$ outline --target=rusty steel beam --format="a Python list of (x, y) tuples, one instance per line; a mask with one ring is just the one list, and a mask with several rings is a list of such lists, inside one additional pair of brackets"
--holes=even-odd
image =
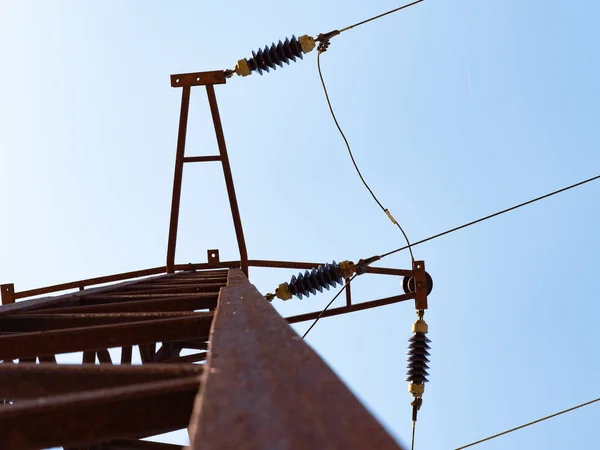
[(351, 291), (351, 287), (350, 278), (346, 278), (345, 280), (346, 290), (346, 306), (349, 307), (352, 305)]
[(189, 355), (184, 356), (180, 356), (169, 359), (162, 361), (165, 363), (191, 363), (203, 361), (207, 360), (207, 352), (200, 352), (202, 353), (197, 353)]
[(170, 76), (171, 84), (172, 87), (186, 87), (217, 84), (225, 84), (226, 82), (225, 72), (221, 70), (216, 71), (198, 72), (194, 73), (176, 74)]
[(15, 299), (19, 299), (34, 296), (40, 295), (72, 289), (100, 284), (109, 283), (154, 275), (165, 273), (165, 266), (141, 270), (122, 273), (106, 276), (98, 277), (60, 284), (18, 292), (15, 293)]
[(66, 313), (60, 314), (27, 314), (11, 315), (0, 319), (0, 332), (23, 332), (44, 331), (57, 329), (86, 327), (90, 326), (137, 322), (141, 321), (180, 317), (192, 317), (202, 313), (179, 311), (177, 312), (120, 313), (106, 313), (70, 314)]
[[(11, 314), (22, 312), (29, 312), (41, 308), (58, 307), (68, 305), (77, 305), (82, 297), (94, 294), (117, 291), (125, 287), (144, 282), (151, 282), (155, 279), (167, 280), (173, 275), (161, 275), (157, 277), (130, 280), (106, 286), (97, 287), (77, 292), (64, 294), (52, 297), (44, 297), (25, 300), (12, 304), (0, 306), (0, 316), (5, 316)], [(63, 289), (64, 285), (56, 285), (49, 288), (56, 289)], [(33, 291), (25, 291), (15, 294), (19, 296)], [(139, 274), (142, 270), (137, 272), (130, 272), (127, 274), (135, 273)], [(119, 277), (125, 274), (118, 274), (113, 277)], [(47, 290), (42, 288), (34, 291)], [(112, 276), (102, 278), (112, 278)]]
[(211, 335), (210, 353), (203, 376), (201, 391), (196, 400), (189, 428), (191, 449), (275, 448), (298, 449), (399, 449), (397, 444), (318, 355), (297, 335), (239, 270), (230, 270), (230, 283), (221, 292)]
[(224, 269), (233, 268), (238, 268), (242, 265), (240, 261), (221, 261), (218, 263), (199, 263), (177, 264), (175, 266), (175, 270), (194, 270), (211, 269), (220, 268)]
[(220, 288), (225, 285), (225, 281), (218, 283), (205, 283), (201, 282), (193, 283), (187, 283), (178, 284), (174, 282), (171, 284), (158, 284), (152, 285), (151, 283), (142, 285), (135, 285), (124, 289), (118, 294), (106, 294), (107, 298), (113, 295), (119, 295), (123, 294), (139, 296), (145, 295), (158, 294), (162, 295), (170, 293), (187, 293), (210, 292), (218, 292)]
[(112, 361), (110, 353), (107, 349), (104, 349), (96, 351), (96, 355), (100, 364), (112, 364)]
[(94, 351), (84, 351), (82, 357), (82, 364), (95, 364), (96, 358), (96, 352)]
[[(178, 445), (159, 442), (148, 441), (129, 439), (120, 439), (118, 440), (113, 440), (101, 444), (88, 447), (85, 450), (182, 450), (185, 448)], [(72, 449), (75, 450), (83, 450), (85, 449)]]
[(132, 362), (132, 353), (133, 349), (132, 346), (123, 346), (121, 349), (121, 364), (131, 364)]
[(55, 355), (41, 355), (43, 356), (39, 356), (38, 359), (40, 363), (52, 363), (56, 364), (56, 359)]
[[(190, 99), (191, 89), (189, 85), (183, 87), (178, 135), (177, 141), (172, 200), (166, 264), (166, 269), (167, 273), (173, 273), (176, 249), (181, 194), (185, 149)], [(179, 75), (179, 78), (172, 78), (172, 82), (175, 80), (183, 80), (183, 75)]]
[(121, 324), (104, 325), (64, 329), (33, 333), (21, 333), (0, 335), (0, 359), (4, 360), (35, 356), (104, 349), (129, 345), (150, 344), (157, 342), (191, 339), (208, 335), (212, 319), (211, 312), (190, 317), (151, 320)]
[(324, 312), (319, 311), (288, 317), (285, 319), (290, 323), (295, 323), (310, 320), (314, 320), (319, 317), (323, 318), (369, 309), (401, 302), (414, 299), (416, 294), (411, 293), (409, 294), (404, 294), (371, 301), (363, 302), (342, 307), (330, 309)]
[(202, 162), (206, 162), (221, 161), (221, 157), (218, 155), (213, 155), (209, 156), (202, 156), (184, 157), (183, 160), (184, 163)]
[(214, 126), (226, 184), (230, 205), (240, 256), (242, 271), (248, 276), (248, 256), (238, 204), (230, 165), (225, 140), (221, 121), (213, 85), (207, 83), (206, 88), (210, 108)]
[(182, 343), (178, 342), (163, 342), (159, 350), (155, 354), (155, 361), (162, 362), (170, 359), (179, 357), (179, 355), (183, 347)]
[(181, 311), (189, 311), (207, 309), (211, 309), (216, 306), (218, 294), (196, 294), (175, 298), (170, 297), (161, 299), (123, 302), (116, 301), (107, 303), (102, 303), (93, 305), (77, 306), (61, 308), (43, 309), (28, 311), (28, 314), (34, 314), (75, 313), (79, 314), (84, 313), (108, 313), (113, 312), (117, 313), (136, 312), (158, 312)]
[[(284, 261), (260, 260), (249, 260), (248, 262), (249, 266), (253, 267), (276, 268), (292, 269), (309, 270), (325, 263), (306, 262)], [(368, 266), (366, 269), (366, 273), (398, 276), (412, 276), (412, 270), (402, 269), (385, 268)]]
[(138, 347), (142, 363), (146, 364), (155, 362), (156, 348), (156, 342), (151, 344), (147, 344), (139, 345)]
[(47, 397), (42, 402), (35, 400), (25, 400), (8, 407), (0, 408), (0, 432), (3, 450), (26, 450), (62, 446), (72, 446), (118, 438), (133, 438), (158, 434), (176, 430), (185, 427), (188, 421), (199, 385), (199, 376), (192, 376), (178, 379), (163, 380)]

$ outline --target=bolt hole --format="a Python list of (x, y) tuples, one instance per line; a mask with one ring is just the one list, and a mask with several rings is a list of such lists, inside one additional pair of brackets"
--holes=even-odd
[(217, 254), (213, 253), (211, 255), (212, 258), (216, 257), (216, 255)]
[(417, 265), (417, 268), (419, 269), (422, 267), (419, 265)]
[(196, 80), (197, 81), (199, 82), (200, 81), (200, 77), (197, 77)]
[(175, 83), (179, 83), (180, 80), (178, 79), (174, 80), (177, 82)]

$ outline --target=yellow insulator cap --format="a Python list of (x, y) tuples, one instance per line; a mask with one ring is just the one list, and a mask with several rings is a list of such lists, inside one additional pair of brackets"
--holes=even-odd
[(420, 319), (413, 323), (412, 328), (412, 332), (415, 333), (419, 332), (420, 333), (428, 333), (428, 326), (426, 322), (422, 319)]
[(251, 70), (248, 64), (248, 62), (246, 58), (239, 60), (235, 68), (235, 73), (240, 76), (247, 76), (251, 74)]
[(284, 300), (288, 300), (292, 298), (292, 295), (290, 291), (288, 283), (283, 283), (279, 285), (279, 287), (275, 289), (275, 294), (279, 299)]
[(311, 51), (316, 47), (316, 43), (313, 37), (307, 35), (303, 35), (298, 38), (298, 41), (300, 45), (301, 49), (303, 53), (307, 53)]
[(346, 260), (339, 263), (339, 267), (341, 271), (344, 278), (348, 278), (352, 276), (355, 272), (355, 266), (353, 262), (351, 261)]
[(413, 396), (417, 397), (421, 396), (424, 392), (424, 384), (416, 383), (409, 383), (408, 388), (409, 391)]

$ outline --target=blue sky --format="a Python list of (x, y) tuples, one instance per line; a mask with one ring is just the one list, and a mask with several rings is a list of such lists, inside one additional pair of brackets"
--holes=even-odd
[[(372, 4), (360, 2), (231, 2), (5, 2), (0, 3), (0, 206), (0, 282), (14, 282), (17, 290), (165, 264), (166, 248), (180, 93), (169, 85), (169, 74), (230, 68), (253, 50), (287, 37), (330, 31), (400, 5), (388, 0)], [(336, 37), (321, 61), (330, 96), (367, 181), (414, 241), (599, 173), (599, 70), (597, 54), (599, 5), (588, 2), (517, 2), (430, 1)], [(426, 316), (432, 341), (431, 374), (417, 428), (417, 449), (450, 449), (599, 396), (600, 381), (596, 350), (600, 312), (594, 291), (600, 243), (597, 234), (599, 185), (593, 184), (415, 248), (415, 257), (424, 260), (436, 283)], [(308, 261), (355, 260), (402, 246), (402, 238), (360, 184), (328, 111), (317, 75), (315, 52), (301, 61), (261, 77), (236, 78), (216, 88), (250, 256), (255, 258)], [(410, 399), (404, 380), (406, 346), (414, 316), (412, 304), (400, 304), (321, 321), (307, 339), (395, 437), (405, 443), (410, 441)], [(177, 262), (205, 262), (206, 249), (219, 248), (224, 261), (238, 258), (222, 175), (216, 162), (185, 167)], [(488, 449), (595, 448), (599, 443), (596, 405), (476, 447)], [(205, 92), (196, 87), (192, 96), (187, 156), (217, 152)], [(399, 280), (364, 275), (352, 286), (355, 302), (399, 294)], [(330, 300), (330, 294), (275, 305), (285, 316), (320, 309)], [(295, 272), (254, 269), (249, 275), (261, 291), (269, 291)], [(408, 269), (409, 256), (400, 252), (380, 264)]]

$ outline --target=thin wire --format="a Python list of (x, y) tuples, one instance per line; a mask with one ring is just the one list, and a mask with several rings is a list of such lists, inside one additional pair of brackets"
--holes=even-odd
[(353, 28), (375, 20), (385, 16), (401, 10), (410, 7), (423, 1), (425, 0), (418, 0), (408, 4), (404, 5), (400, 7), (378, 15), (368, 19), (364, 20), (353, 25), (347, 27), (340, 30), (340, 33)]
[[(365, 180), (355, 160), (349, 143), (338, 121), (333, 109), (322, 73), (321, 69), (320, 60), (321, 53), (319, 52), (317, 56), (317, 60), (318, 72), (329, 109), (335, 124), (344, 141), (353, 164), (360, 179), (375, 201), (381, 209), (388, 217), (392, 218), (387, 208), (383, 206)], [(392, 221), (399, 229), (403, 235), (407, 243), (406, 247), (403, 248), (409, 248), (410, 256), (413, 262), (415, 261), (410, 242), (407, 235), (404, 230), (394, 218)]]
[[(585, 184), (596, 180), (600, 179), (600, 175), (588, 179), (541, 196), (519, 204), (495, 213), (462, 225), (437, 234), (411, 244), (412, 248), (413, 247), (459, 230), (503, 214), (547, 198)], [(402, 247), (386, 253), (385, 253), (379, 257), (382, 258), (403, 250), (410, 248), (407, 246)]]
[(589, 405), (594, 403), (600, 401), (600, 397), (593, 400), (576, 406), (559, 412), (525, 424), (508, 430), (489, 437), (458, 448), (455, 450), (461, 450), (475, 445), (498, 437), (512, 432), (529, 426), (546, 420), (566, 413)]
[(303, 340), (316, 324), (322, 316), (333, 303), (342, 292), (347, 288), (350, 283), (357, 276), (356, 274), (350, 278), (345, 284), (342, 288), (333, 298), (326, 306), (321, 312), (319, 315), (313, 322), (306, 332), (303, 334), (302, 338)]
[(413, 420), (412, 427), (412, 435), (411, 446), (411, 450), (414, 450), (415, 435), (415, 431), (416, 421)]

